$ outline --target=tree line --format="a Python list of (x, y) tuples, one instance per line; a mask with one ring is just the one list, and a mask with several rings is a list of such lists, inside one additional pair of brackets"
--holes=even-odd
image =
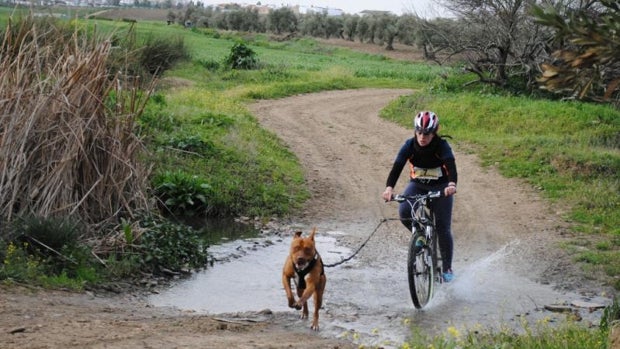
[(387, 50), (393, 50), (395, 42), (420, 48), (426, 59), (441, 64), (459, 62), (476, 77), (468, 83), (490, 84), (516, 93), (532, 94), (550, 92), (549, 96), (614, 104), (617, 108), (620, 102), (620, 7), (616, 0), (442, 0), (438, 2), (451, 13), (454, 17), (426, 19), (412, 13), (397, 15), (385, 11), (329, 16), (326, 12), (298, 14), (288, 7), (273, 9), (267, 15), (259, 14), (258, 9), (231, 4), (224, 7), (205, 6), (201, 3), (192, 3), (169, 11), (167, 20), (184, 25), (190, 23), (197, 28), (212, 28), (218, 30), (270, 33), (287, 37), (306, 36), (328, 39), (333, 38), (382, 45)]

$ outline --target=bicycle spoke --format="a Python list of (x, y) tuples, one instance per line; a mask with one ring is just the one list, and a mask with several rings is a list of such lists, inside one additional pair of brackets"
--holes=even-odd
[(431, 299), (434, 287), (434, 279), (433, 264), (431, 250), (426, 246), (421, 247), (415, 245), (415, 240), (413, 237), (410, 246), (408, 261), (408, 270), (410, 294), (415, 307), (420, 308), (424, 307)]

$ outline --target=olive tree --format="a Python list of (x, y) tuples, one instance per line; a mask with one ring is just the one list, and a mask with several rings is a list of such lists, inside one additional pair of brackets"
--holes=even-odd
[(277, 34), (288, 33), (293, 33), (297, 31), (298, 20), (296, 15), (290, 8), (286, 7), (283, 7), (270, 11), (267, 17), (267, 29)]
[(525, 88), (532, 89), (536, 86), (536, 72), (531, 69), (545, 53), (546, 44), (551, 35), (549, 30), (535, 21), (531, 13), (532, 8), (536, 4), (536, 0), (442, 0), (442, 4), (456, 16), (459, 32), (455, 33), (445, 32), (435, 36), (448, 41), (452, 55), (457, 54), (463, 57), (467, 63), (467, 70), (477, 75), (479, 81), (505, 87), (516, 81), (523, 84)]
[(344, 16), (343, 27), (343, 34), (345, 39), (349, 41), (354, 41), (354, 40), (357, 30), (359, 20), (359, 16), (357, 15), (346, 15)]
[(618, 35), (620, 31), (620, 6), (616, 0), (602, 0), (598, 1), (586, 1), (583, 7), (562, 12), (565, 8), (550, 6), (535, 7), (535, 14), (540, 23), (553, 28), (555, 32), (553, 46), (555, 50), (551, 58), (542, 64), (542, 73), (539, 80), (543, 88), (570, 98), (584, 99), (602, 102), (610, 102), (620, 106), (620, 39)]

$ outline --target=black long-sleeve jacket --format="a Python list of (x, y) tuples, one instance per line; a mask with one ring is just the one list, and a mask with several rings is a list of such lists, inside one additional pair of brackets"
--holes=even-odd
[(410, 166), (410, 175), (411, 179), (423, 182), (429, 184), (440, 184), (450, 182), (457, 183), (458, 178), (454, 154), (448, 142), (444, 139), (436, 135), (428, 146), (422, 148), (417, 142), (415, 137), (406, 140), (397, 155), (387, 179), (386, 186), (394, 187), (405, 165), (409, 160)]

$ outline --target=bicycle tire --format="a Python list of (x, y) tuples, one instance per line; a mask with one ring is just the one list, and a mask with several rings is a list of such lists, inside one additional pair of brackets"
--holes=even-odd
[(438, 236), (436, 235), (435, 224), (435, 218), (434, 213), (431, 212), (430, 216), (433, 223), (431, 226), (433, 231), (432, 234), (432, 244), (431, 242), (432, 247), (433, 259), (433, 269), (435, 272), (435, 278), (438, 283), (443, 283), (443, 271), (442, 267), (440, 263), (442, 259), (440, 255), (438, 244)]
[(435, 265), (437, 264), (436, 257), (432, 249), (428, 246), (416, 247), (416, 241), (419, 235), (413, 233), (410, 240), (407, 262), (407, 268), (409, 287), (411, 298), (415, 308), (420, 309), (427, 305), (433, 295), (434, 289)]

